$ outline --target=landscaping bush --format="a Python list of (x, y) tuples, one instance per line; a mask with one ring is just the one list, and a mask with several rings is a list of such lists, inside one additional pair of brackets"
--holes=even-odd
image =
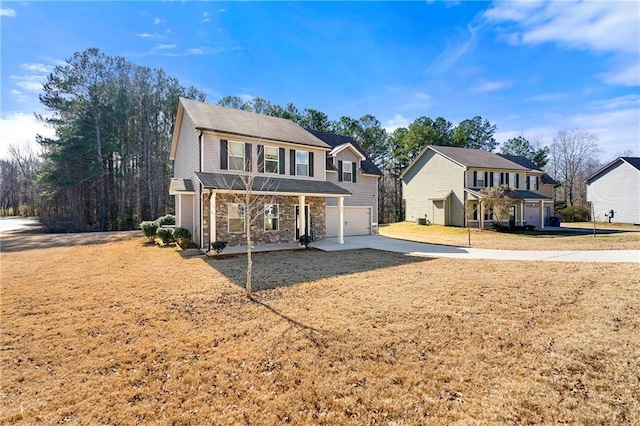
[(216, 241), (212, 243), (211, 244), (211, 249), (215, 251), (218, 255), (225, 249), (227, 245), (227, 241)]
[(144, 234), (150, 241), (154, 241), (159, 226), (157, 222), (155, 221), (145, 221), (140, 224), (140, 228), (143, 230)]
[(174, 238), (174, 230), (173, 228), (163, 227), (159, 227), (156, 232), (156, 236), (161, 240), (164, 245), (167, 245), (175, 241)]
[(302, 235), (299, 239), (299, 243), (300, 245), (304, 245), (307, 250), (308, 248), (308, 247), (312, 240), (310, 236), (306, 234), (304, 235)]
[(588, 206), (581, 206), (576, 205), (572, 206), (568, 206), (562, 209), (556, 210), (556, 215), (560, 216), (563, 222), (585, 222), (590, 220), (590, 210)]
[(176, 224), (175, 217), (174, 215), (168, 214), (167, 215), (159, 217), (156, 221), (161, 228), (163, 226), (174, 225)]
[(185, 245), (189, 242), (190, 242), (192, 237), (191, 233), (188, 229), (180, 227), (181, 228), (176, 228), (173, 234), (174, 239), (181, 247)]

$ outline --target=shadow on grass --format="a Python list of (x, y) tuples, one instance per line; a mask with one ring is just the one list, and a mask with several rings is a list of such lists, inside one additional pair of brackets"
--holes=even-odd
[(94, 232), (82, 233), (67, 233), (63, 234), (43, 233), (31, 233), (23, 231), (5, 232), (0, 237), (0, 251), (6, 253), (50, 248), (67, 247), (81, 245), (96, 245), (138, 238), (144, 235), (139, 231)]
[(288, 316), (283, 314), (269, 305), (259, 300), (254, 297), (249, 297), (253, 302), (265, 308), (274, 314), (283, 319), (287, 321), (290, 325), (294, 327), (301, 333), (317, 348), (321, 348), (324, 346), (319, 340), (316, 336), (316, 333), (322, 333), (323, 331), (304, 324)]
[[(326, 252), (314, 249), (308, 250), (284, 251), (262, 253), (254, 253), (253, 258), (253, 291), (257, 291), (293, 285), (362, 272), (378, 270), (396, 266), (430, 261), (430, 258), (418, 258), (398, 253), (394, 253), (369, 249), (348, 250), (335, 252)], [(204, 259), (208, 264), (237, 285), (244, 288), (246, 284), (247, 261), (246, 256), (215, 259), (210, 258)]]

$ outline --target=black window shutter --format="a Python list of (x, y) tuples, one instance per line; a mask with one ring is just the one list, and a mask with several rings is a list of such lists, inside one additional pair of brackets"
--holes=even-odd
[(252, 171), (252, 145), (249, 143), (245, 143), (245, 171), (249, 172)]
[(296, 153), (294, 149), (291, 149), (290, 152), (290, 175), (295, 175), (296, 173)]
[(341, 182), (343, 181), (343, 162), (344, 161), (340, 160), (338, 162), (338, 181)]
[(526, 183), (526, 189), (528, 190), (532, 189), (530, 187), (530, 177), (525, 177)]
[(283, 148), (279, 148), (279, 174), (285, 174), (285, 149)]
[(473, 187), (477, 187), (477, 171), (474, 171), (473, 174)]
[(500, 185), (503, 185), (504, 183), (504, 172), (501, 172), (500, 175)]
[(488, 172), (485, 171), (484, 174), (484, 186), (487, 187), (488, 185)]
[(264, 173), (265, 169), (264, 150), (264, 146), (262, 145), (257, 145), (258, 159), (258, 172), (263, 173)]
[(494, 172), (491, 172), (490, 175), (490, 179), (489, 186), (492, 187), (494, 186)]
[(514, 175), (516, 176), (516, 179), (515, 186), (518, 190), (520, 185), (519, 182), (519, 174)]
[(356, 183), (357, 168), (357, 164), (356, 162), (352, 162), (352, 182), (355, 183)]
[(509, 173), (507, 173), (509, 172), (505, 173), (505, 183), (508, 185), (506, 186), (510, 186), (509, 177)]
[(312, 177), (314, 176), (314, 154), (313, 152), (309, 152), (309, 159), (308, 163), (309, 169), (309, 176)]
[(228, 141), (226, 140), (220, 140), (220, 167), (223, 171), (228, 169)]

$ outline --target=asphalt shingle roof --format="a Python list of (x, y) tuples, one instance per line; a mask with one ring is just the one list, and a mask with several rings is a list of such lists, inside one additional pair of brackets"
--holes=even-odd
[(244, 136), (261, 138), (267, 140), (287, 142), (315, 147), (330, 148), (327, 144), (308, 132), (297, 124), (290, 120), (241, 110), (214, 105), (186, 98), (179, 98), (186, 111), (194, 122), (197, 129), (202, 130), (215, 131)]
[(630, 164), (637, 169), (640, 170), (640, 157), (621, 157), (622, 159)]
[(352, 144), (366, 159), (361, 164), (362, 171), (368, 174), (372, 174), (381, 176), (383, 174), (380, 170), (367, 155), (360, 145), (351, 137), (332, 133), (309, 129), (306, 130), (326, 143), (332, 148), (348, 143)]
[[(275, 177), (255, 176), (252, 187), (252, 191), (257, 192), (268, 192), (291, 193), (291, 195), (304, 194), (324, 194), (349, 196), (351, 193), (345, 189), (338, 186), (331, 182), (325, 181), (296, 179)], [(195, 172), (197, 177), (205, 189), (211, 189), (241, 191), (245, 191), (245, 185), (237, 175), (216, 173)]]
[[(525, 157), (521, 156), (510, 155), (502, 154), (496, 154), (502, 157), (507, 159), (531, 170), (543, 172), (537, 165), (530, 160)], [(554, 185), (558, 183), (556, 180), (546, 173), (544, 173), (541, 178), (542, 183), (546, 184), (550, 184)]]
[(528, 168), (514, 162), (497, 154), (483, 150), (477, 149), (443, 146), (438, 146), (430, 145), (427, 147), (467, 167), (490, 168), (495, 169), (528, 170)]

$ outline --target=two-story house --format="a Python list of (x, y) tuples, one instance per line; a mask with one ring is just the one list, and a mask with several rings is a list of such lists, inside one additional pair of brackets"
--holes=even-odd
[[(350, 191), (351, 196), (344, 199), (344, 232), (346, 236), (355, 235), (378, 234), (378, 183), (382, 173), (356, 141), (352, 137), (314, 130), (308, 131), (326, 143), (333, 149), (326, 154), (326, 180)], [(326, 237), (336, 237), (338, 233), (338, 206), (336, 198), (326, 198), (327, 227), (326, 232)]]
[[(344, 182), (349, 176), (346, 172), (340, 185), (328, 178), (327, 159), (334, 153), (336, 158), (345, 158), (341, 164), (346, 168), (347, 149), (336, 152), (332, 146), (290, 120), (180, 98), (179, 102), (170, 155), (174, 168), (174, 176), (171, 181), (169, 191), (175, 197), (176, 225), (192, 231), (193, 239), (204, 250), (214, 241), (226, 241), (232, 246), (246, 243), (245, 221), (249, 220), (253, 243), (257, 244), (296, 241), (302, 235), (306, 234), (317, 240), (336, 235), (339, 243), (344, 243), (344, 236), (365, 231), (370, 234), (375, 217), (372, 213), (363, 228), (350, 227), (349, 205), (344, 201), (363, 188), (366, 192), (366, 178), (360, 165), (367, 160), (365, 155), (356, 149), (360, 162), (351, 167), (350, 182)], [(328, 214), (327, 203), (336, 211)], [(251, 193), (249, 203), (245, 203), (247, 193)], [(377, 212), (377, 204), (370, 210)]]
[[(423, 217), (436, 224), (485, 228), (487, 224), (493, 222), (492, 210), (484, 205), (482, 189), (492, 187), (505, 186), (510, 189), (509, 195), (517, 200), (511, 209), (511, 222), (516, 225), (532, 225), (543, 229), (553, 211), (553, 180), (538, 168), (497, 154), (482, 150), (444, 146), (430, 146), (426, 147), (401, 175), (407, 220), (412, 221)], [(544, 193), (550, 189), (551, 194)]]

